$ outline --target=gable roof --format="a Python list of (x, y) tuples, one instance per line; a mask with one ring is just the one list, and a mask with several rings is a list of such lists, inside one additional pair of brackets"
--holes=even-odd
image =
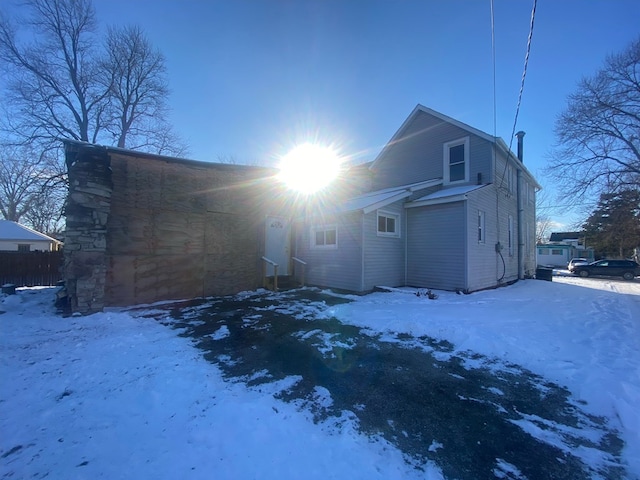
[(0, 240), (7, 240), (32, 241), (45, 241), (59, 243), (62, 243), (57, 240), (30, 228), (8, 220), (0, 220)]
[(578, 240), (584, 236), (584, 234), (580, 232), (552, 232), (549, 241), (554, 242), (568, 240)]
[(538, 189), (542, 188), (525, 166), (509, 148), (502, 138), (493, 136), (469, 125), (430, 108), (418, 104), (400, 127), (379, 153), (369, 167), (371, 170), (376, 164), (385, 154), (389, 148), (402, 139), (407, 129), (420, 113), (425, 113), (468, 132), (496, 145), (506, 156), (516, 162), (528, 175)]
[(356, 211), (361, 210), (366, 214), (402, 199), (410, 196), (417, 191), (442, 184), (442, 179), (434, 179), (425, 181), (374, 191), (347, 200), (340, 210), (343, 212)]

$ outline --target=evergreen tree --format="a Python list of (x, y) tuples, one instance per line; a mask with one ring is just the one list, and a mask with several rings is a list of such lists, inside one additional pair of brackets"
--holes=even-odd
[(634, 248), (640, 247), (640, 191), (633, 189), (627, 189), (619, 192), (602, 194), (597, 207), (583, 225), (588, 244), (594, 248), (597, 256), (602, 257), (624, 258), (632, 256)]

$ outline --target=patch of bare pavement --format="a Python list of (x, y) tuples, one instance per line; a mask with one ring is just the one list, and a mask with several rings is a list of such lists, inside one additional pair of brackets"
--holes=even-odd
[(362, 434), (381, 436), (398, 447), (417, 470), (429, 460), (439, 466), (445, 477), (453, 479), (516, 478), (590, 479), (596, 477), (611, 479), (625, 478), (625, 472), (619, 460), (623, 444), (616, 432), (609, 428), (605, 419), (585, 413), (566, 389), (518, 366), (469, 352), (455, 352), (452, 344), (424, 336), (419, 338), (406, 335), (384, 336), (321, 316), (327, 305), (349, 301), (324, 291), (302, 289), (276, 294), (265, 292), (164, 307), (167, 312), (156, 316), (160, 321), (178, 330), (180, 335), (192, 338), (207, 359), (221, 370), (228, 381), (243, 382), (252, 388), (286, 378), (295, 379), (291, 387), (277, 396), (282, 400), (295, 403), (312, 412), (314, 421), (321, 422), (329, 417), (355, 419)]

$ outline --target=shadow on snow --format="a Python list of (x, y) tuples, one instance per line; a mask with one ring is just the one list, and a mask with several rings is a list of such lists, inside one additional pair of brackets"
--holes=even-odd
[(471, 352), (455, 352), (452, 344), (427, 337), (381, 334), (341, 323), (334, 318), (322, 317), (327, 305), (349, 302), (343, 298), (314, 289), (302, 289), (277, 294), (263, 292), (212, 299), (174, 306), (163, 322), (181, 330), (183, 336), (192, 337), (207, 359), (218, 366), (227, 380), (240, 381), (253, 386), (293, 377), (299, 380), (276, 396), (282, 400), (297, 402), (312, 413), (316, 423), (331, 417), (356, 417), (359, 430), (368, 435), (379, 435), (398, 447), (417, 468), (429, 460), (441, 467), (446, 478), (470, 479), (491, 478), (531, 478), (577, 479), (597, 477), (624, 478), (624, 468), (618, 463), (623, 441), (607, 425), (606, 420), (583, 412), (568, 390), (516, 365), (503, 363)]

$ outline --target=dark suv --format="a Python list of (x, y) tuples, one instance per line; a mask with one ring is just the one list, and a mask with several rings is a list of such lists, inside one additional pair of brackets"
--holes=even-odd
[(635, 276), (640, 276), (640, 265), (634, 261), (628, 260), (601, 260), (585, 265), (579, 265), (574, 267), (573, 273), (582, 277), (595, 276), (621, 276), (626, 280), (633, 280)]

